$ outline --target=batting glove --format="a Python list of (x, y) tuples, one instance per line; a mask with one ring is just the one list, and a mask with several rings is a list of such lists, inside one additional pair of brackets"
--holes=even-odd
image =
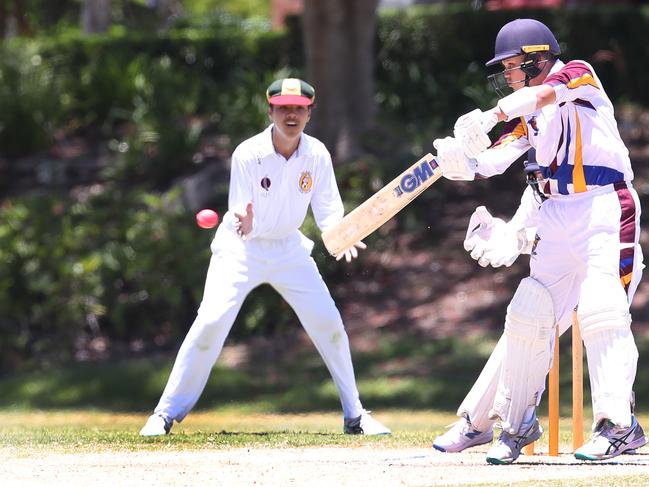
[(456, 121), (454, 128), (454, 136), (461, 142), (465, 155), (470, 158), (474, 158), (492, 145), (488, 134), (498, 121), (497, 114), (493, 111), (482, 112), (480, 109), (476, 109), (460, 117)]
[(442, 171), (442, 175), (448, 179), (455, 180), (474, 180), (477, 166), (477, 162), (467, 157), (459, 140), (452, 137), (446, 137), (443, 139), (437, 139), (433, 141), (433, 146), (437, 152), (436, 161)]
[(491, 266), (495, 268), (502, 266), (510, 267), (521, 253), (527, 242), (525, 234), (514, 230), (500, 218), (494, 218), (484, 206), (479, 206), (471, 216), (464, 243), (464, 248), (479, 265), (483, 267)]

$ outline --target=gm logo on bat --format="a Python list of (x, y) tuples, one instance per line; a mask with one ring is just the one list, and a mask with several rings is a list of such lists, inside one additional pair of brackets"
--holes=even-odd
[(433, 160), (429, 161), (425, 160), (412, 171), (406, 173), (401, 179), (398, 186), (393, 189), (394, 196), (400, 197), (407, 193), (411, 193), (417, 189), (421, 184), (432, 176), (434, 172), (434, 169), (438, 167), (437, 163)]

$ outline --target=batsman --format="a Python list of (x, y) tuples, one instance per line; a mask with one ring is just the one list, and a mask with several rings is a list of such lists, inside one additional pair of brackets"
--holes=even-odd
[[(484, 371), (494, 376), (493, 390), (489, 392), (490, 379), (481, 376), (483, 388), (482, 403), (470, 395), (466, 398), (480, 418), (463, 417), (468, 439), (483, 433), (483, 443), (490, 432), (470, 429), (471, 420), (496, 420), (503, 431), (487, 452), (487, 463), (507, 464), (517, 460), (522, 448), (542, 435), (535, 412), (551, 364), (555, 325), (562, 332), (570, 326), (572, 313), (575, 308), (588, 359), (593, 415), (592, 438), (574, 453), (577, 459), (594, 461), (607, 459), (643, 446), (648, 441), (631, 408), (638, 353), (631, 330), (630, 299), (640, 279), (643, 266), (639, 240), (640, 203), (632, 186), (633, 174), (628, 152), (618, 132), (613, 106), (591, 64), (577, 59), (566, 63), (560, 60), (561, 49), (553, 33), (542, 23), (532, 19), (518, 19), (506, 24), (496, 36), (495, 54), (486, 66), (500, 66), (500, 71), (488, 78), (501, 98), (495, 107), (483, 112), (479, 108), (457, 119), (453, 137), (434, 140), (439, 165), (446, 179), (469, 181), (502, 173), (528, 150), (535, 149), (538, 166), (538, 187), (545, 199), (538, 209), (537, 232), (531, 249), (530, 275), (521, 281), (507, 309), (503, 337)], [(498, 122), (505, 122), (504, 134), (493, 144), (488, 134)]]

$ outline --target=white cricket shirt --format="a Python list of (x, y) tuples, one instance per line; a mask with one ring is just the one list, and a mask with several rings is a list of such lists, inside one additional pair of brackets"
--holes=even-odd
[(503, 136), (489, 149), (477, 157), (479, 174), (487, 177), (504, 172), (507, 167), (531, 147), (536, 148), (536, 158), (545, 180), (543, 191), (550, 196), (580, 193), (618, 182), (630, 181), (634, 178), (628, 151), (620, 137), (614, 115), (614, 109), (591, 65), (583, 61), (572, 61), (566, 64), (557, 60), (544, 83), (555, 90), (556, 102), (526, 116), (508, 122)]
[(237, 220), (233, 212), (243, 213), (248, 202), (252, 201), (254, 217), (253, 231), (246, 237), (248, 241), (255, 239), (284, 239), (296, 233), (304, 220), (310, 204), (318, 227), (323, 231), (340, 220), (345, 212), (335, 179), (331, 157), (325, 146), (315, 138), (302, 133), (298, 147), (288, 160), (275, 151), (271, 137), (272, 123), (266, 130), (242, 142), (235, 150), (232, 156), (229, 196), (229, 207), (219, 231), (234, 232), (234, 224)]

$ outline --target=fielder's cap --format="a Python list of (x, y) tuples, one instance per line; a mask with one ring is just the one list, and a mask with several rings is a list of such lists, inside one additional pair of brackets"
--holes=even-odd
[(315, 97), (315, 89), (310, 85), (302, 80), (294, 78), (287, 78), (276, 80), (270, 84), (266, 92), (266, 96), (270, 105), (294, 105), (309, 106), (313, 104)]

